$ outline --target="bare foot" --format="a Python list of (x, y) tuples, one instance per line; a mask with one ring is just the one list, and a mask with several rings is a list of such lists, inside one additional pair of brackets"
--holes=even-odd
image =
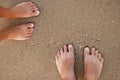
[(87, 48), (84, 48), (84, 65), (85, 71), (84, 80), (98, 80), (100, 76), (103, 65), (104, 60), (103, 59), (101, 56), (101, 54), (97, 51), (99, 50), (96, 50), (93, 46), (90, 51), (89, 47), (85, 47)]
[(67, 48), (67, 45), (63, 45), (65, 46), (59, 50), (58, 51), (55, 57), (57, 67), (60, 74), (63, 80), (76, 80), (75, 74), (74, 71), (74, 61), (75, 63), (74, 54), (74, 49), (72, 45), (70, 43), (70, 46), (69, 44)]
[(41, 13), (40, 12), (36, 6), (34, 6), (36, 5), (31, 2), (24, 2), (22, 3), (21, 3), (15, 6), (10, 9), (12, 12), (15, 12), (15, 15), (13, 15), (13, 18), (21, 18), (30, 17), (37, 16)]
[(20, 26), (11, 27), (4, 29), (0, 31), (1, 36), (0, 37), (3, 37), (7, 35), (6, 39), (19, 40), (26, 40), (30, 38), (34, 30), (34, 24), (32, 23), (27, 23), (29, 24), (18, 25)]

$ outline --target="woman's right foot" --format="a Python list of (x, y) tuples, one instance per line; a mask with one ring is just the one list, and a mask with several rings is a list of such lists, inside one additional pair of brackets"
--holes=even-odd
[[(31, 37), (34, 30), (34, 24), (32, 23), (27, 23), (29, 24), (25, 24), (17, 26), (7, 28), (0, 30), (0, 39), (2, 40), (6, 39), (19, 40), (26, 40), (30, 38)], [(4, 39), (1, 39), (2, 38)]]
[(103, 59), (103, 58), (99, 52), (98, 53), (98, 49), (97, 51), (93, 46), (93, 49), (92, 47), (90, 51), (89, 47), (85, 47), (84, 50), (84, 67), (85, 71), (84, 69), (85, 73), (84, 76), (84, 80), (98, 80), (100, 76), (103, 65), (104, 60)]
[(11, 8), (10, 7), (10, 12), (14, 14), (13, 15), (9, 15), (10, 18), (21, 18), (32, 17), (37, 16), (41, 13), (40, 12), (36, 6), (34, 6), (36, 5), (31, 2), (22, 2), (24, 3), (19, 3), (19, 4)]

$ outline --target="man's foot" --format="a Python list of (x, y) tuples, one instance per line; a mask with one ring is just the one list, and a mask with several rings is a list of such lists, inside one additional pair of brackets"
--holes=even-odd
[(98, 51), (98, 50), (93, 47), (92, 47), (90, 51), (89, 47), (85, 47), (84, 50), (84, 66), (85, 70), (83, 71), (85, 71), (84, 80), (98, 80), (100, 76), (103, 65), (104, 59), (103, 61), (103, 57), (101, 57), (101, 55)]
[(55, 57), (57, 67), (60, 74), (63, 80), (76, 80), (76, 79), (74, 71), (74, 61), (75, 63), (74, 54), (74, 49), (72, 45), (70, 44), (71, 45), (66, 46), (68, 45), (64, 45), (64, 47), (59, 50), (58, 51)]
[(10, 9), (11, 11), (12, 12), (16, 14), (12, 15), (11, 16), (11, 17), (16, 18), (23, 18), (30, 17), (37, 16), (41, 13), (40, 12), (36, 6), (34, 6), (36, 5), (31, 2), (24, 2), (22, 3), (21, 3), (15, 6)]
[(34, 24), (32, 23), (27, 23), (29, 24), (25, 24), (17, 26), (4, 29), (0, 31), (0, 33), (4, 38), (4, 35), (8, 35), (9, 36), (5, 39), (19, 40), (26, 40), (30, 38), (34, 30)]

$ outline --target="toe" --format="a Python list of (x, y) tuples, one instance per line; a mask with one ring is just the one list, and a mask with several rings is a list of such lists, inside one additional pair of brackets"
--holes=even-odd
[(27, 40), (31, 37), (28, 36), (27, 38), (27, 36), (23, 39), (25, 40)]
[(32, 2), (28, 2), (28, 5), (32, 6), (36, 5)]
[(64, 45), (64, 53), (67, 53), (67, 45)]
[(32, 35), (32, 33), (28, 33), (28, 36), (31, 37)]
[(29, 23), (27, 27), (28, 30), (33, 30), (34, 28), (34, 24), (33, 23)]
[(63, 48), (60, 48), (60, 52), (62, 56), (63, 54)]
[(97, 59), (99, 56), (99, 51), (97, 49), (96, 54)]
[(61, 56), (60, 51), (58, 50), (55, 57), (56, 62), (58, 62), (60, 60)]
[(59, 51), (56, 53), (55, 60), (58, 60), (59, 58), (58, 53), (59, 55)]
[(91, 55), (94, 55), (95, 53), (95, 47), (92, 47), (91, 51)]
[(37, 10), (39, 9), (35, 6), (31, 7), (34, 9), (32, 10)]
[(27, 23), (28, 27), (34, 27), (34, 23), (28, 23), (28, 25)]
[(59, 58), (56, 54), (55, 59), (57, 62)]
[(31, 34), (29, 34), (25, 36), (25, 38), (29, 38), (33, 35)]
[(59, 50), (57, 53), (58, 58), (62, 57), (61, 56), (61, 54)]
[(101, 54), (99, 52), (98, 56), (99, 60), (101, 58)]
[(33, 16), (37, 16), (41, 13), (40, 12), (39, 10), (35, 10), (32, 14)]
[(101, 63), (105, 62), (104, 61), (103, 57), (101, 57), (100, 60)]
[(28, 29), (28, 33), (33, 33), (34, 29)]
[(95, 56), (97, 57), (99, 53), (97, 49), (95, 52)]
[(90, 54), (90, 50), (89, 47), (85, 47), (84, 50), (84, 56), (86, 56)]
[(74, 49), (73, 45), (69, 44), (68, 47), (69, 54), (70, 53), (74, 53)]

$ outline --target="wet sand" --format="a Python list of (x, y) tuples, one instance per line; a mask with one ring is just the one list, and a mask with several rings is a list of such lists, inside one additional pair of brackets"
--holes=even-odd
[[(105, 60), (105, 61), (102, 73), (100, 80), (120, 80), (120, 57), (119, 59), (120, 53), (120, 0), (29, 0), (34, 2), (38, 6), (41, 11), (41, 15), (37, 17), (25, 19), (16, 19), (12, 20), (0, 19), (0, 28), (10, 27), (25, 23), (32, 22), (36, 23), (35, 31), (33, 35), (30, 40), (24, 41), (4, 41), (0, 42), (0, 80), (61, 80), (60, 76), (57, 70), (55, 63), (54, 56), (59, 48), (64, 44), (73, 43), (75, 47), (75, 55), (76, 61), (75, 66), (75, 70), (77, 77), (78, 80), (82, 80), (83, 76), (83, 55), (82, 51), (84, 46), (88, 45), (89, 46), (96, 46), (101, 52)], [(5, 7), (10, 7), (24, 1), (30, 1), (28, 0), (1, 0), (0, 5), (1, 5)]]

